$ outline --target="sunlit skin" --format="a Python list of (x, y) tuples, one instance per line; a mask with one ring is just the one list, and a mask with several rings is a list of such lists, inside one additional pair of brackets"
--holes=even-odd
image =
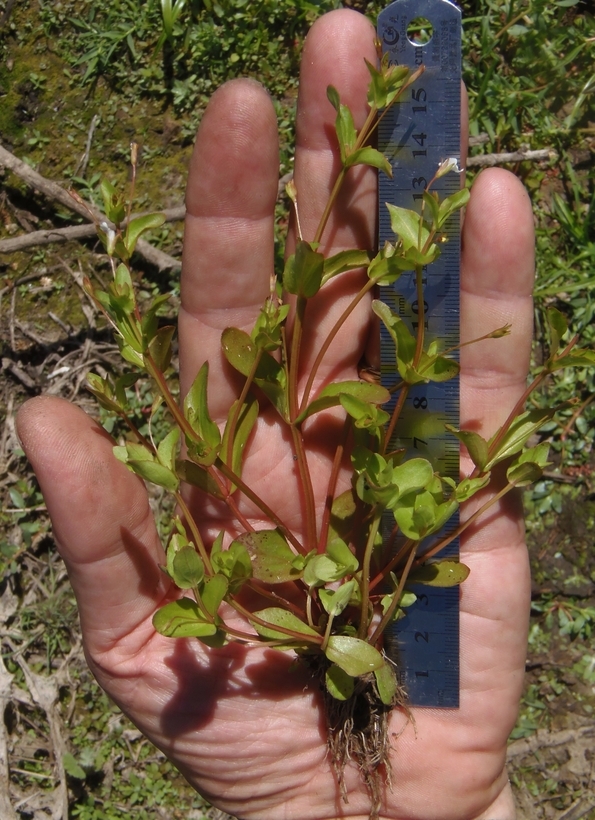
[[(323, 820), (368, 818), (369, 798), (354, 765), (345, 771), (349, 803), (342, 803), (326, 752), (324, 720), (317, 687), (287, 653), (235, 645), (211, 652), (193, 640), (171, 640), (156, 634), (150, 621), (157, 607), (174, 594), (158, 565), (164, 560), (143, 483), (113, 458), (109, 436), (78, 408), (53, 397), (40, 397), (25, 404), (18, 417), (18, 432), (40, 482), (79, 605), (88, 662), (101, 685), (140, 729), (177, 765), (193, 786), (220, 808), (245, 820)], [(414, 709), (410, 719), (397, 710), (393, 714), (392, 790), (386, 790), (380, 816), (386, 820), (511, 820), (515, 812), (504, 766), (507, 737), (515, 721), (523, 679), (529, 603), (529, 572), (519, 503), (509, 497), (466, 532), (461, 556), (472, 572), (461, 588), (461, 706), (459, 710)], [(212, 367), (209, 393), (212, 416), (222, 421), (240, 383), (220, 354), (220, 332), (230, 324), (249, 330), (269, 290), (273, 261), (273, 226), (279, 167), (275, 112), (266, 92), (254, 82), (237, 80), (217, 91), (204, 115), (190, 167), (179, 330), (182, 383), (188, 385), (205, 359)], [(461, 309), (461, 332), (464, 341), (511, 322), (512, 335), (463, 348), (461, 381), (462, 425), (488, 436), (503, 422), (525, 387), (532, 333), (533, 223), (528, 197), (514, 175), (492, 168), (477, 178), (464, 219)], [(322, 17), (311, 30), (304, 51), (298, 110), (295, 173), (304, 238), (312, 237), (339, 165), (333, 135), (334, 112), (325, 95), (328, 83), (335, 85), (361, 125), (365, 117), (368, 76), (363, 57), (375, 61), (373, 30), (362, 15), (342, 9)], [(264, 414), (249, 445), (244, 479), (299, 533), (302, 514), (290, 442), (273, 427), (273, 414)], [(324, 253), (372, 245), (375, 231), (375, 170), (354, 169), (323, 238)], [(321, 292), (307, 313), (309, 327), (304, 348), (304, 375), (325, 335), (363, 280), (358, 272), (345, 275)], [(331, 349), (318, 378), (353, 379), (369, 338), (369, 305), (363, 303)], [(316, 499), (321, 507), (339, 428), (332, 416), (311, 427), (307, 443)], [(202, 506), (194, 510), (207, 540), (222, 527), (236, 526), (225, 518), (211, 519), (213, 508)]]

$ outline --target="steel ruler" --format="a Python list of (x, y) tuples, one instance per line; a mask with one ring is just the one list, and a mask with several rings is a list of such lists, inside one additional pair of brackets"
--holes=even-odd
[[(461, 38), (461, 10), (449, 0), (396, 0), (379, 14), (377, 32), (384, 53), (388, 53), (390, 62), (416, 69), (423, 64), (424, 72), (380, 122), (378, 132), (378, 147), (389, 159), (393, 172), (392, 180), (379, 171), (379, 246), (394, 239), (385, 202), (420, 211), (423, 190), (435, 173), (441, 160), (460, 156)], [(431, 707), (457, 707), (459, 703), (459, 587), (444, 589), (420, 585), (412, 588), (417, 594), (417, 602), (406, 610), (406, 617), (397, 622), (385, 641), (387, 652), (396, 662), (411, 705)], [(457, 380), (419, 385), (410, 390), (390, 448), (405, 447), (407, 454), (425, 457), (442, 473), (459, 480), (459, 441), (444, 428), (446, 423), (459, 427), (459, 385)], [(460, 225), (457, 213), (446, 225), (447, 242), (441, 246), (441, 257), (422, 271), (425, 339), (443, 339), (444, 349), (456, 346), (459, 340)], [(415, 333), (420, 316), (414, 271), (404, 273), (393, 286), (381, 287), (380, 298), (405, 320)], [(396, 381), (394, 344), (383, 326), (381, 330), (381, 368), (383, 385), (389, 387)], [(448, 173), (431, 186), (442, 198), (460, 189), (460, 177), (455, 173)], [(458, 556), (458, 542), (452, 542), (439, 557)], [(447, 527), (454, 530), (459, 521), (450, 521)]]

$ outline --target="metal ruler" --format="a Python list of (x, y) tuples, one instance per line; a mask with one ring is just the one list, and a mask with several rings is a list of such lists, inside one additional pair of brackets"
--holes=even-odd
[[(378, 147), (391, 161), (393, 179), (379, 171), (379, 246), (394, 239), (385, 202), (420, 211), (423, 189), (433, 177), (441, 160), (460, 156), (461, 36), (461, 11), (449, 0), (395, 0), (378, 17), (378, 38), (392, 63), (426, 70), (379, 123)], [(407, 609), (405, 618), (397, 622), (385, 641), (387, 652), (397, 663), (410, 705), (432, 707), (458, 707), (459, 701), (459, 587), (444, 589), (420, 586), (411, 588), (419, 595), (415, 604)], [(459, 427), (459, 379), (417, 386), (411, 389), (390, 447), (404, 447), (408, 454), (428, 458), (440, 472), (459, 480), (459, 441), (445, 430), (446, 423)], [(440, 337), (446, 349), (459, 344), (460, 225), (457, 213), (447, 224), (448, 242), (442, 245), (440, 258), (423, 271), (424, 323), (427, 342)], [(419, 311), (414, 272), (405, 272), (393, 286), (381, 288), (380, 297), (416, 331)], [(396, 380), (393, 342), (382, 326), (381, 335), (381, 368), (383, 384), (389, 388)], [(442, 198), (460, 189), (459, 175), (450, 172), (431, 186)], [(439, 557), (458, 556), (458, 542), (452, 542)], [(459, 522), (453, 520), (446, 526), (452, 531)]]

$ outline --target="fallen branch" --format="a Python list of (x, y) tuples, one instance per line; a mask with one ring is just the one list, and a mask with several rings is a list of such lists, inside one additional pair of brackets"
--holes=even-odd
[[(35, 246), (50, 244), (56, 242), (63, 242), (91, 238), (97, 235), (95, 224), (88, 224), (55, 229), (51, 229), (36, 231), (5, 240), (0, 241), (0, 253), (7, 254), (23, 250)], [(185, 208), (183, 206), (159, 211), (165, 215), (167, 222), (183, 220), (185, 216)], [(133, 214), (133, 218), (144, 214)], [(179, 266), (177, 260), (175, 265)]]
[[(89, 222), (96, 222), (107, 221), (104, 215), (94, 206), (81, 200), (77, 201), (66, 190), (56, 183), (43, 177), (5, 148), (0, 145), (0, 167), (8, 168), (31, 187), (42, 193), (50, 199), (56, 201), (80, 215)], [(136, 245), (136, 251), (148, 262), (156, 267), (161, 271), (180, 267), (180, 262), (152, 245), (141, 238)]]
[(524, 161), (530, 161), (534, 162), (546, 160), (553, 160), (557, 158), (557, 152), (549, 147), (545, 149), (532, 150), (524, 149), (513, 152), (494, 153), (475, 156), (467, 158), (466, 168), (479, 167), (490, 167), (502, 164), (519, 162)]

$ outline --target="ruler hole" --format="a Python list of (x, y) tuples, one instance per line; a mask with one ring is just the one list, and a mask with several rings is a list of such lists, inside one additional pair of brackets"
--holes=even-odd
[(431, 41), (433, 34), (433, 25), (427, 18), (418, 16), (410, 21), (407, 27), (407, 38), (414, 46), (425, 46)]

